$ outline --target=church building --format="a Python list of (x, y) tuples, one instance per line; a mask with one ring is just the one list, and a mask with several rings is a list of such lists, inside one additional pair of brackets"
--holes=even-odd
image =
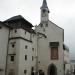
[(37, 27), (36, 25), (34, 30), (31, 28), (34, 27), (31, 23), (21, 16), (22, 15), (15, 16), (6, 20), (2, 22), (0, 22), (0, 75), (35, 75), (64, 75), (64, 52), (63, 48), (64, 40), (64, 29), (63, 29), (55, 24), (49, 20), (49, 12), (50, 12), (48, 7), (47, 4), (46, 0), (43, 0), (43, 3), (41, 7), (41, 16), (40, 23)]
[(38, 35), (38, 48), (37, 52), (38, 56), (38, 70), (44, 70), (42, 71), (46, 74), (44, 75), (64, 75), (64, 68), (63, 63), (64, 65), (64, 52), (63, 54), (64, 50), (63, 52), (64, 37), (64, 29), (61, 28), (49, 20), (49, 8), (48, 8), (46, 0), (43, 0), (43, 3), (41, 7), (41, 19), (40, 23), (35, 29), (35, 31), (43, 34), (47, 37), (45, 38), (43, 37), (41, 38), (40, 39)]

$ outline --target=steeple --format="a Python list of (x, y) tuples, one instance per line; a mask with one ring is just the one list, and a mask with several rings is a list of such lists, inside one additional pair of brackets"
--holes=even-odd
[(48, 21), (49, 17), (49, 11), (46, 0), (43, 0), (43, 3), (41, 7), (41, 22), (46, 21)]
[(41, 8), (48, 8), (47, 5), (47, 4), (46, 0), (43, 0), (43, 3)]

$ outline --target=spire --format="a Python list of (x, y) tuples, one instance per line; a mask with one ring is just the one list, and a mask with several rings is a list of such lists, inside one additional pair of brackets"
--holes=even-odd
[(41, 8), (48, 8), (46, 0), (43, 0), (43, 3)]
[(46, 0), (43, 0), (43, 3), (41, 7), (41, 22), (46, 21), (48, 21), (49, 17), (49, 11)]

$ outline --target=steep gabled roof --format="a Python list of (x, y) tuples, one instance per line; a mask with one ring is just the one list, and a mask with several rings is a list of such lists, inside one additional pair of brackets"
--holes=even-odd
[(21, 15), (17, 15), (17, 16), (12, 17), (2, 22), (4, 22), (5, 23), (14, 21), (18, 20), (22, 20), (30, 26), (32, 27), (34, 26), (23, 17)]
[(46, 0), (43, 0), (43, 3), (41, 8), (48, 8)]

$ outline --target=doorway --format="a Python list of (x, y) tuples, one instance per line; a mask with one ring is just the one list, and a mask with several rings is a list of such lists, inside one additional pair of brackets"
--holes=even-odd
[(50, 64), (52, 65), (49, 65), (48, 70), (48, 75), (57, 75), (57, 69), (55, 65), (54, 64)]

